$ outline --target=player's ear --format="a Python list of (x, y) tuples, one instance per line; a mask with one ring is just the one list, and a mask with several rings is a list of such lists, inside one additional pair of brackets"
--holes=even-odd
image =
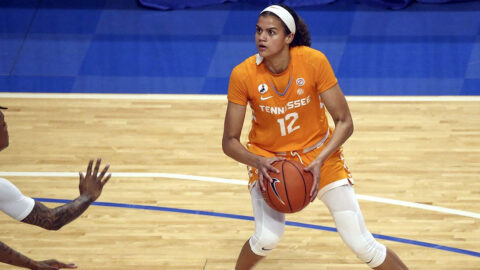
[(287, 44), (291, 44), (292, 43), (294, 38), (294, 34), (293, 33), (289, 33), (291, 34), (286, 35), (285, 40)]

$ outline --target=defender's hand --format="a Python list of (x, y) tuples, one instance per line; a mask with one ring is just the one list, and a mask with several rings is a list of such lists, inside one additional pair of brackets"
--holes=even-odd
[(88, 166), (87, 171), (85, 175), (81, 172), (79, 172), (80, 181), (79, 188), (81, 196), (87, 196), (92, 202), (96, 200), (100, 195), (102, 191), (104, 185), (107, 183), (111, 176), (111, 174), (108, 174), (105, 179), (103, 179), (109, 168), (108, 163), (99, 175), (98, 174), (101, 162), (101, 158), (98, 158), (96, 162), (95, 167), (92, 174), (93, 160), (90, 160)]
[(68, 264), (61, 262), (58, 261), (54, 259), (50, 259), (50, 260), (41, 261), (37, 262), (37, 264), (31, 269), (40, 270), (58, 270), (64, 268), (73, 269), (78, 267), (76, 265), (72, 263)]

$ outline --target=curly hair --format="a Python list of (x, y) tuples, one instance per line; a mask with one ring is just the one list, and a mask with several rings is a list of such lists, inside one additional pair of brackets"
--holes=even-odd
[[(293, 40), (290, 44), (290, 47), (301, 46), (306, 46), (311, 47), (311, 38), (310, 33), (308, 27), (302, 18), (291, 8), (282, 4), (278, 6), (280, 6), (284, 8), (291, 14), (294, 19), (296, 27), (296, 32)], [(286, 35), (290, 34), (291, 32), (282, 20), (275, 14), (271, 12), (267, 11), (260, 14), (260, 16), (275, 16), (281, 21)]]

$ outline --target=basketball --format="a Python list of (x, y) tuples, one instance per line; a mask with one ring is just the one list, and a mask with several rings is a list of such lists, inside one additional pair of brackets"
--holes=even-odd
[(274, 182), (270, 183), (266, 182), (266, 190), (263, 194), (265, 200), (270, 207), (282, 213), (294, 213), (300, 211), (308, 205), (310, 201), (310, 193), (313, 183), (313, 175), (309, 172), (304, 171), (304, 166), (298, 162), (290, 160), (284, 160), (273, 163), (272, 165), (279, 170), (279, 173), (271, 172), (269, 174)]

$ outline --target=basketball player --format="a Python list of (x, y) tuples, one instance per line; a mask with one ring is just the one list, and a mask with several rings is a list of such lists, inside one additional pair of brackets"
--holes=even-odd
[[(98, 176), (101, 159), (97, 159), (93, 172), (92, 171), (93, 160), (90, 160), (88, 166), (86, 174), (79, 172), (80, 180), (79, 188), (81, 195), (71, 202), (61, 206), (51, 209), (41, 203), (23, 195), (18, 188), (6, 179), (0, 178), (0, 210), (13, 218), (22, 222), (41, 227), (48, 230), (58, 230), (81, 215), (100, 195), (104, 186), (110, 178), (112, 174), (105, 175), (109, 168), (108, 164)], [(14, 250), (0, 241), (0, 262), (30, 269), (43, 270), (52, 270), (64, 268), (77, 268), (75, 264), (66, 264), (53, 259), (42, 261), (37, 261), (29, 258)], [(9, 144), (9, 140), (7, 126), (1, 109), (8, 109), (0, 106), (0, 151), (6, 148)]]
[[(314, 177), (314, 184), (309, 196), (312, 202), (317, 196), (328, 208), (334, 220), (340, 236), (353, 252), (372, 269), (408, 269), (394, 252), (375, 240), (366, 227), (353, 188), (353, 178), (344, 163), (342, 152), (342, 145), (353, 132), (353, 124), (349, 108), (332, 69), (325, 55), (319, 51), (310, 48), (310, 36), (307, 26), (294, 10), (286, 6), (272, 5), (262, 11), (257, 21), (255, 38), (258, 54), (250, 57), (233, 69), (230, 79), (222, 145), (225, 154), (238, 161), (247, 165), (249, 176), (249, 189), (251, 194), (255, 221), (255, 232), (244, 245), (237, 260), (236, 270), (251, 269), (275, 247), (281, 238), (285, 228), (285, 215), (272, 209), (264, 202), (261, 192), (265, 190), (265, 184), (272, 181), (268, 171), (279, 172), (271, 164), (281, 159), (297, 160), (306, 166), (305, 170), (311, 172)], [(252, 108), (252, 125), (246, 149), (239, 141), (245, 116), (247, 103)], [(329, 112), (335, 122), (335, 129), (329, 129), (325, 109)]]

